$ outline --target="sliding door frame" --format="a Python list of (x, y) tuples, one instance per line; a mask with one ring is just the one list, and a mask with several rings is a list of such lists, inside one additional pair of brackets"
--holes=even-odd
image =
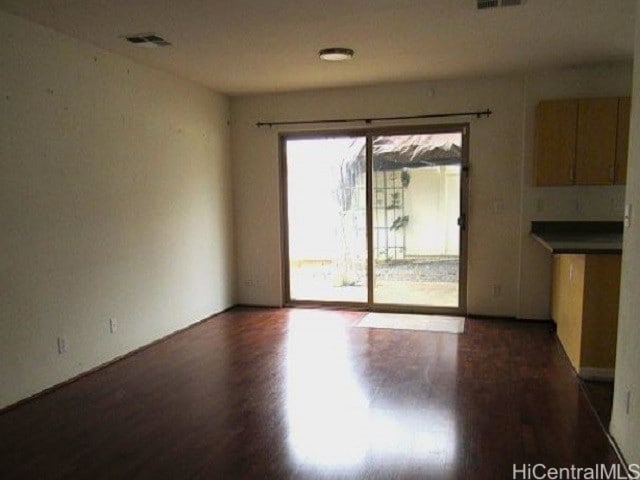
[[(283, 305), (289, 307), (307, 307), (342, 308), (382, 312), (407, 312), (460, 315), (466, 314), (468, 242), (469, 145), (470, 123), (422, 125), (323, 130), (282, 132), (278, 133), (280, 172), (281, 255)], [(447, 307), (395, 304), (378, 304), (373, 301), (374, 296), (373, 213), (373, 160), (372, 155), (373, 137), (378, 136), (433, 134), (439, 133), (460, 133), (462, 137), (460, 189), (460, 220), (459, 275), (458, 282), (459, 290), (458, 307)], [(362, 302), (295, 300), (290, 297), (289, 228), (288, 221), (288, 183), (286, 145), (288, 140), (335, 138), (340, 137), (364, 137), (366, 141), (366, 225), (367, 247), (367, 300)]]

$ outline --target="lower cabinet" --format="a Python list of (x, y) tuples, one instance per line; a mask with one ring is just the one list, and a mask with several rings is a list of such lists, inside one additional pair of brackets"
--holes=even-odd
[(580, 376), (585, 378), (602, 379), (612, 378), (615, 365), (620, 277), (621, 254), (554, 254), (553, 259), (552, 302), (552, 316), (557, 325), (557, 334), (572, 364)]

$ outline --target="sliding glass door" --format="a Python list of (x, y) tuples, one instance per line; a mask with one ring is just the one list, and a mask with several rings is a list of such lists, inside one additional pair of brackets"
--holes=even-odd
[(287, 304), (316, 304), (361, 305), (374, 309), (464, 312), (466, 257), (466, 125), (386, 131), (367, 131), (351, 135), (291, 134), (281, 136), (283, 184), (285, 299)]
[(365, 138), (361, 136), (289, 139), (285, 143), (286, 153), (286, 174), (287, 182), (286, 195), (288, 234), (288, 262), (289, 296), (291, 300), (304, 301), (367, 302), (367, 246), (366, 223), (366, 192), (365, 183), (366, 173)]
[(460, 230), (458, 224), (461, 215), (462, 133), (439, 133), (435, 134), (381, 136), (373, 137), (373, 238), (374, 242), (373, 283), (373, 302), (380, 304), (412, 305), (457, 308), (460, 304)]

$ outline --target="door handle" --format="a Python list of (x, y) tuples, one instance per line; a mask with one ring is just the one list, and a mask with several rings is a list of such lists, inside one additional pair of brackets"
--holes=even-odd
[(461, 213), (457, 220), (457, 223), (461, 230), (464, 231), (466, 230), (466, 215), (465, 213)]

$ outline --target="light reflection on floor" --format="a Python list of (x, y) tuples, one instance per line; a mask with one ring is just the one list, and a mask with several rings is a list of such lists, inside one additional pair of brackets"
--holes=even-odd
[[(292, 311), (289, 318), (286, 352), (286, 416), (288, 424), (288, 446), (294, 462), (316, 468), (345, 470), (362, 468), (367, 462), (391, 464), (402, 464), (404, 460), (420, 460), (425, 467), (442, 469), (454, 459), (456, 451), (456, 427), (454, 417), (445, 405), (440, 405), (426, 398), (409, 405), (386, 397), (383, 389), (370, 388), (369, 379), (355, 371), (354, 365), (368, 362), (369, 349), (364, 349), (363, 358), (354, 359), (354, 331), (337, 316), (329, 312)], [(456, 369), (457, 348), (449, 346), (439, 352), (439, 362), (447, 363), (447, 369)], [(424, 383), (426, 375), (418, 369), (415, 381)], [(416, 335), (440, 335), (426, 332), (411, 332)], [(447, 338), (447, 343), (458, 341)], [(365, 343), (368, 332), (364, 331)]]

